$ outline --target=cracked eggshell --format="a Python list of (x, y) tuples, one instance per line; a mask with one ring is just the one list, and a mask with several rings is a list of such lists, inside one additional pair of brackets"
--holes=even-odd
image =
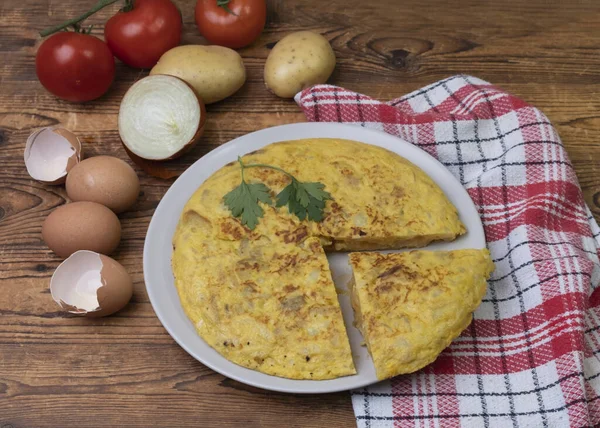
[(82, 250), (74, 253), (57, 267), (51, 279), (50, 286), (51, 295), (61, 308), (67, 312), (88, 317), (100, 317), (112, 314), (123, 308), (131, 299), (133, 291), (133, 286), (131, 278), (123, 266), (110, 257), (87, 250)]
[(36, 180), (49, 184), (60, 184), (64, 183), (68, 172), (77, 164), (79, 163), (82, 157), (82, 150), (81, 143), (77, 136), (67, 129), (58, 127), (47, 127), (36, 131), (30, 135), (27, 140), (24, 155), (24, 159), (27, 170), (30, 176)]

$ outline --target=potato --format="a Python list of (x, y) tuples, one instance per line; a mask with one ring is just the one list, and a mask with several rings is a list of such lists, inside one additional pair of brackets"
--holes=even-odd
[(191, 85), (206, 104), (217, 102), (231, 95), (241, 88), (246, 78), (246, 71), (241, 56), (234, 50), (219, 46), (185, 45), (176, 47), (163, 54), (156, 65), (150, 70), (150, 75), (163, 74), (179, 77)]
[(301, 31), (286, 36), (276, 44), (270, 53), (265, 63), (264, 78), (266, 87), (280, 97), (285, 98), (291, 98), (300, 91), (315, 84), (325, 83), (332, 73), (335, 67), (336, 60), (334, 52), (327, 39), (320, 35), (309, 31)]

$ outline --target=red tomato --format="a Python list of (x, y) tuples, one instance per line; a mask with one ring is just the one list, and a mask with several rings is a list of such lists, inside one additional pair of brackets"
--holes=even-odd
[(196, 5), (195, 14), (196, 23), (201, 34), (211, 43), (232, 48), (240, 48), (248, 45), (258, 38), (264, 28), (266, 20), (266, 4), (265, 0), (221, 0), (198, 0)]
[(45, 40), (40, 46), (36, 55), (36, 72), (39, 80), (46, 89), (57, 97), (70, 101), (81, 102), (96, 99), (105, 93), (111, 85), (115, 75), (115, 61), (112, 53), (106, 44), (94, 36), (73, 32), (61, 32), (53, 35)]
[(182, 20), (179, 10), (170, 0), (136, 0), (132, 10), (119, 12), (107, 21), (104, 32), (106, 42), (116, 57), (129, 66), (140, 68), (152, 68), (164, 53), (179, 44), (181, 36)]

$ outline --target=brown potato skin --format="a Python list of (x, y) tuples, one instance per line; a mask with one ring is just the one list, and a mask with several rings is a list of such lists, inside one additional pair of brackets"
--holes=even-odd
[(276, 95), (282, 98), (293, 98), (299, 91), (316, 84), (325, 83), (331, 75), (335, 67), (336, 59), (332, 48), (328, 41), (322, 35), (308, 31), (293, 33), (285, 37), (276, 44), (270, 53), (266, 61), (264, 71), (264, 79), (266, 87)]
[(185, 45), (176, 47), (166, 52), (152, 69), (149, 75), (161, 74), (175, 76), (185, 81), (193, 87), (206, 104), (212, 104), (230, 96), (239, 90), (246, 81), (246, 70), (241, 56), (235, 50), (220, 46)]

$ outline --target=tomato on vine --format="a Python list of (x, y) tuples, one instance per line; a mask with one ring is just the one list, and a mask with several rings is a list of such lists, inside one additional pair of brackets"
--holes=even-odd
[(196, 5), (195, 14), (196, 23), (201, 34), (211, 43), (236, 49), (249, 45), (256, 40), (263, 31), (266, 21), (266, 0), (198, 0)]
[(94, 7), (82, 15), (41, 32), (42, 37), (50, 36), (40, 46), (36, 55), (36, 72), (39, 80), (47, 90), (60, 98), (71, 101), (87, 101), (97, 98), (106, 92), (114, 79), (115, 72), (114, 55), (126, 64), (137, 68), (152, 68), (163, 54), (180, 43), (182, 23), (180, 12), (171, 0), (125, 0), (125, 7), (108, 20), (104, 30), (106, 43), (95, 37), (90, 35), (91, 27), (88, 31), (82, 30), (81, 22), (101, 9), (120, 0), (98, 0)]

